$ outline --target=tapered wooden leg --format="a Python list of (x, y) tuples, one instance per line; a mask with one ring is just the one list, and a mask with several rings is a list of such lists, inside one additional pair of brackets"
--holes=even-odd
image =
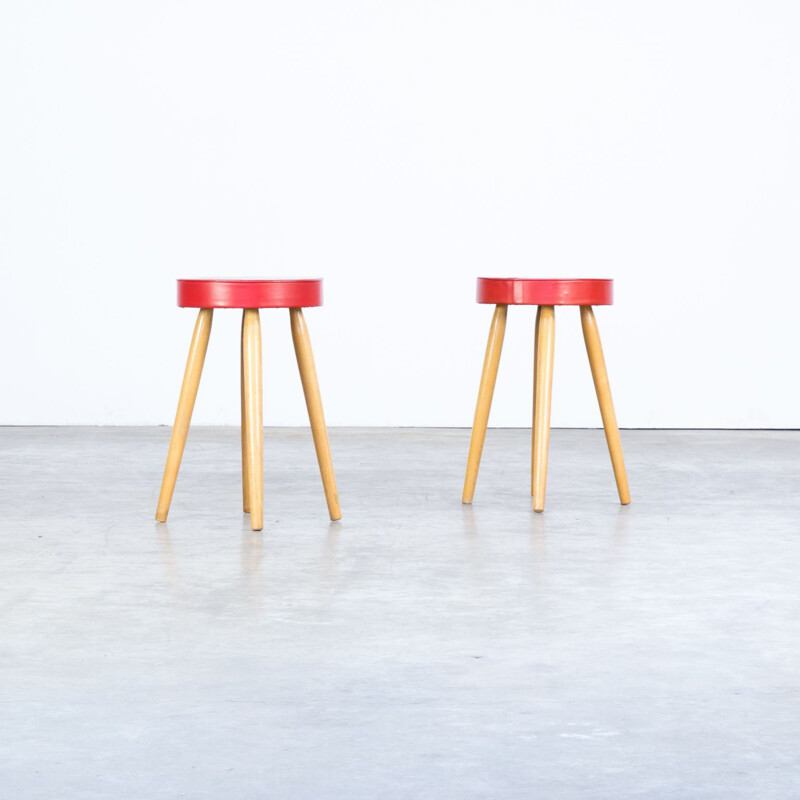
[(200, 309), (196, 322), (188, 356), (166, 462), (156, 513), (156, 521), (166, 522), (183, 453), (198, 389), (211, 330), (213, 309)]
[(241, 406), (241, 436), (242, 458), (242, 476), (243, 510), (246, 514), (250, 512), (249, 478), (248, 439), (247, 418), (245, 396), (245, 315), (243, 311), (241, 331), (240, 354), (240, 384)]
[(533, 439), (534, 448), (532, 470), (533, 497), (534, 510), (539, 512), (544, 511), (548, 457), (554, 352), (555, 315), (553, 306), (540, 306), (537, 315), (536, 367), (534, 392), (535, 396), (534, 405), (535, 413)]
[(536, 449), (536, 376), (538, 372), (538, 355), (539, 329), (541, 314), (541, 307), (539, 306), (537, 310), (535, 325), (534, 346), (534, 366), (533, 407), (531, 435), (532, 439), (531, 444), (531, 495), (533, 495), (535, 490), (534, 483), (534, 468)]
[(263, 423), (261, 335), (259, 309), (245, 309), (243, 323), (243, 343), (244, 399), (246, 423), (246, 471), (249, 481), (248, 492), (252, 530), (263, 530)]
[(473, 499), (495, 385), (506, 325), (507, 313), (507, 304), (498, 304), (495, 309), (490, 328), (472, 431), (462, 498), (462, 503), (471, 504)]
[(290, 317), (293, 342), (310, 421), (313, 439), (327, 503), (330, 520), (341, 520), (341, 514), (327, 430), (324, 417), (319, 387), (309, 335), (301, 308), (290, 308)]
[(587, 351), (609, 451), (621, 504), (628, 504), (631, 500), (619, 433), (597, 324), (591, 306), (581, 306), (580, 310), (582, 327)]

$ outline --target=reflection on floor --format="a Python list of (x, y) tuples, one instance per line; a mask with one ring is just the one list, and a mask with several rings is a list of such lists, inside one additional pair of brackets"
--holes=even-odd
[(546, 512), (534, 515), (529, 494), (529, 431), (490, 429), (473, 507), (460, 505), (468, 430), (331, 430), (344, 519), (329, 523), (308, 430), (265, 431), (265, 530), (254, 534), (240, 508), (239, 430), (192, 428), (168, 524), (152, 520), (170, 429), (0, 428), (0, 784), (8, 798), (627, 798), (787, 798), (800, 796), (800, 570), (800, 435), (796, 432), (622, 432), (634, 503), (620, 508), (601, 431), (553, 431)]

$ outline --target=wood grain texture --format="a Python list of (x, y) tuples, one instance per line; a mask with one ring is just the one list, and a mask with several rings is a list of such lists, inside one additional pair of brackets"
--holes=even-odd
[(598, 401), (620, 501), (624, 505), (629, 504), (631, 500), (618, 427), (597, 323), (591, 306), (581, 306), (580, 311), (583, 333)]
[(193, 334), (180, 393), (177, 410), (172, 432), (156, 512), (156, 521), (166, 522), (184, 449), (207, 350), (212, 324), (213, 310), (205, 307), (199, 311)]
[(309, 417), (314, 444), (330, 518), (335, 521), (341, 519), (341, 513), (328, 435), (324, 417), (322, 402), (309, 334), (301, 308), (290, 308), (290, 318), (293, 342)]
[(477, 401), (468, 455), (466, 472), (462, 496), (462, 504), (472, 504), (481, 459), (503, 343), (507, 317), (507, 304), (498, 304), (495, 309), (490, 327)]
[(246, 441), (247, 474), (249, 479), (249, 501), (252, 530), (263, 530), (263, 419), (261, 329), (258, 309), (245, 309), (243, 322), (244, 376), (246, 427), (247, 436)]
[(242, 478), (243, 512), (250, 513), (250, 480), (249, 471), (248, 444), (247, 416), (245, 396), (245, 315), (243, 310), (240, 341), (240, 385), (241, 407), (241, 438), (242, 460)]
[(549, 446), (555, 331), (555, 315), (553, 306), (540, 306), (537, 314), (536, 361), (534, 396), (534, 408), (535, 412), (533, 439), (532, 483), (534, 511), (540, 512), (544, 510)]
[(541, 314), (541, 306), (539, 306), (536, 313), (534, 333), (534, 356), (533, 373), (534, 377), (533, 386), (532, 416), (531, 439), (531, 495), (534, 495), (534, 468), (536, 452), (536, 376), (538, 372), (538, 357), (539, 335), (539, 329)]

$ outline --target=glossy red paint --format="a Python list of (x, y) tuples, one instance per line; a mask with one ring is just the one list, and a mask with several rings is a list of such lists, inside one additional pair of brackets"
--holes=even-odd
[(209, 308), (297, 308), (322, 306), (322, 279), (178, 279), (178, 307)]
[(477, 278), (477, 302), (491, 304), (526, 305), (576, 305), (580, 306), (611, 305), (613, 301), (613, 279), (555, 279)]

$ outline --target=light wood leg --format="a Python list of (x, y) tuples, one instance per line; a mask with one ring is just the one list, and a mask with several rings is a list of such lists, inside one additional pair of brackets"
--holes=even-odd
[(533, 440), (534, 446), (532, 470), (532, 477), (534, 504), (534, 510), (540, 512), (544, 510), (548, 458), (554, 351), (555, 318), (553, 306), (540, 306), (537, 315), (536, 367), (534, 392), (535, 396), (534, 406), (535, 412)]
[(252, 530), (263, 530), (263, 424), (261, 329), (258, 309), (244, 309), (243, 332), (245, 408), (247, 439), (246, 453), (247, 463), (246, 472), (249, 479), (249, 501)]
[(177, 411), (171, 437), (156, 513), (156, 521), (166, 522), (183, 453), (198, 389), (211, 330), (213, 309), (201, 309), (198, 314), (194, 330), (180, 393)]
[(533, 394), (533, 407), (531, 437), (531, 495), (533, 496), (535, 490), (534, 483), (534, 468), (536, 449), (536, 376), (538, 373), (538, 357), (539, 329), (541, 314), (541, 309), (540, 305), (537, 309), (535, 324), (534, 349), (534, 368), (533, 373), (534, 377)]
[(619, 433), (597, 324), (591, 306), (580, 306), (582, 328), (596, 392), (598, 399), (605, 433), (621, 504), (628, 504), (631, 500)]
[(507, 313), (507, 304), (498, 304), (495, 309), (490, 328), (472, 431), (462, 498), (462, 503), (471, 504), (473, 499), (495, 385), (506, 325)]
[(292, 335), (296, 356), (310, 421), (313, 439), (327, 503), (330, 520), (341, 520), (341, 514), (327, 430), (325, 422), (319, 387), (309, 335), (301, 308), (290, 308), (290, 315)]
[(243, 310), (241, 331), (240, 354), (240, 384), (241, 406), (241, 436), (242, 458), (242, 476), (243, 510), (246, 514), (250, 512), (250, 501), (249, 486), (250, 480), (249, 473), (248, 440), (247, 418), (245, 396), (245, 315)]

